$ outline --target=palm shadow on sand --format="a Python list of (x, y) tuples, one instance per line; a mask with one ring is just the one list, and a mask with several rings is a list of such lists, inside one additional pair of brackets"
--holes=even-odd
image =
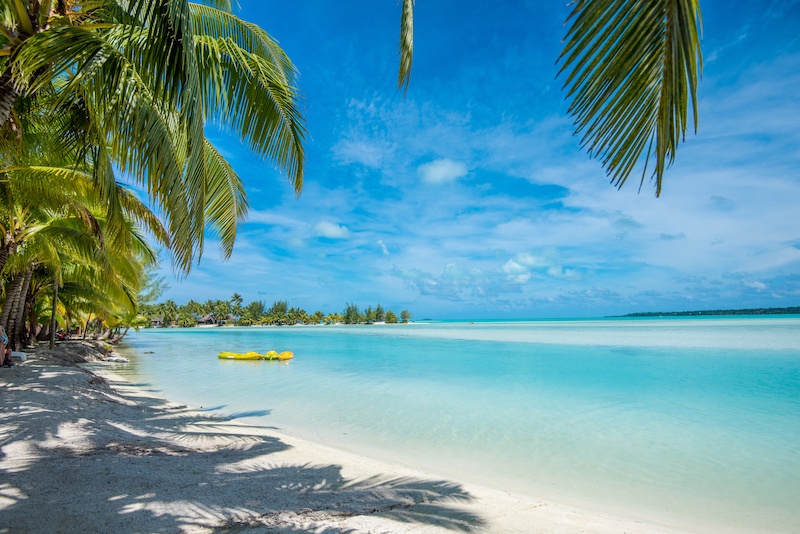
[[(482, 518), (460, 507), (474, 499), (459, 485), (450, 481), (376, 475), (357, 480), (344, 477), (340, 465), (286, 464), (277, 454), (291, 447), (258, 427), (173, 406), (131, 390), (120, 393), (81, 369), (49, 366), (29, 367), (0, 396), (0, 531), (27, 531), (19, 525), (30, 525), (29, 531), (173, 532), (200, 527), (237, 531), (244, 530), (279, 532), (351, 532), (347, 519), (389, 518), (412, 526), (434, 526), (453, 531), (470, 532), (486, 524)], [(61, 374), (56, 381), (48, 380), (48, 373)], [(51, 381), (67, 386), (51, 387)]]

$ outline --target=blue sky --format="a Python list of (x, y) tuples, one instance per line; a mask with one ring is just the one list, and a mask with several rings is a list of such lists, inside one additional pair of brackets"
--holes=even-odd
[(208, 134), (246, 182), (252, 210), (241, 230), (232, 259), (223, 262), (214, 243), (208, 243), (202, 261), (185, 280), (176, 280), (169, 265), (163, 267), (171, 286), (162, 298), (207, 300), (241, 293), (245, 300), (286, 300), (309, 311), (342, 311), (346, 302), (410, 311), (419, 319), (585, 317), (646, 311), (800, 305), (800, 36), (800, 1), (704, 1), (703, 6), (705, 70), (700, 89), (700, 128), (681, 145), (658, 200), (650, 184), (629, 183), (621, 191), (610, 185), (599, 163), (582, 152), (569, 120), (556, 66), (568, 10), (563, 1), (419, 0), (416, 7), (414, 68), (407, 97), (395, 90), (400, 6), (393, 0), (299, 0), (292, 2), (241, 0), (240, 16), (263, 27), (280, 42), (298, 68), (308, 131), (305, 189), (299, 200), (275, 167), (252, 156), (233, 139), (215, 131)]

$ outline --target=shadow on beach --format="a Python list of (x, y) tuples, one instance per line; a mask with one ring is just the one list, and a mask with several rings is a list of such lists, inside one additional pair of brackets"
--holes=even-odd
[(485, 525), (483, 518), (462, 508), (474, 499), (459, 485), (448, 481), (379, 474), (351, 480), (342, 475), (342, 466), (298, 463), (289, 445), (269, 433), (269, 429), (169, 404), (121, 382), (112, 384), (80, 368), (62, 366), (42, 360), (34, 360), (0, 374), (0, 532), (174, 532), (192, 530), (280, 532), (354, 532), (373, 527), (380, 531), (414, 530), (471, 532)]

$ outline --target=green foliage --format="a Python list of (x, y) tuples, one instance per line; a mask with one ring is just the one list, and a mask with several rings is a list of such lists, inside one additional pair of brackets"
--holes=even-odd
[(278, 316), (282, 317), (287, 315), (288, 309), (288, 301), (275, 301), (267, 313), (270, 316)]
[(177, 270), (187, 274), (194, 259), (201, 255), (206, 230), (219, 239), (224, 256), (230, 256), (238, 225), (248, 209), (243, 184), (231, 166), (203, 136), (206, 121), (228, 129), (258, 155), (273, 162), (285, 172), (298, 194), (302, 188), (305, 128), (298, 104), (295, 69), (274, 40), (264, 31), (233, 16), (220, 1), (221, 10), (183, 0), (150, 0), (70, 2), (51, 12), (54, 3), (31, 0), (13, 0), (14, 9), (3, 10), (0, 20), (0, 44), (6, 53), (0, 56), (0, 153), (12, 153), (20, 136), (27, 135), (28, 114), (37, 113), (61, 140), (55, 152), (81, 155), (57, 167), (44, 168), (35, 154), (48, 154), (52, 151), (30, 151), (14, 168), (47, 170), (50, 175), (86, 172), (109, 206), (125, 201), (115, 193), (114, 167), (142, 188), (163, 215)]
[(691, 103), (695, 130), (697, 125), (697, 85), (703, 68), (700, 43), (701, 19), (699, 0), (578, 0), (570, 17), (573, 22), (568, 31), (560, 58), (563, 62), (562, 72), (568, 71), (565, 87), (571, 101), (569, 112), (575, 117), (576, 133), (583, 133), (582, 144), (592, 155), (601, 159), (612, 182), (621, 187), (639, 161), (643, 161), (641, 183), (645, 179), (651, 156), (655, 159), (652, 175), (655, 179), (656, 195), (660, 195), (664, 171), (673, 162), (678, 143), (684, 138), (688, 122), (688, 108)]
[(412, 317), (411, 313), (407, 310), (402, 310), (400, 316), (400, 318), (403, 323), (407, 323)]
[(242, 307), (243, 299), (239, 293), (234, 293), (230, 300), (230, 308), (232, 313), (237, 316), (241, 316), (243, 308)]
[(177, 324), (181, 327), (191, 327), (196, 326), (197, 322), (196, 317), (192, 314), (185, 312), (179, 312), (177, 319)]
[(258, 300), (249, 303), (245, 309), (249, 316), (251, 318), (255, 320), (262, 316), (264, 312), (265, 308), (265, 304), (262, 300)]
[(345, 324), (358, 324), (365, 321), (365, 317), (361, 314), (357, 305), (353, 303), (348, 303), (345, 307), (343, 315)]
[[(385, 312), (379, 303), (374, 310), (370, 304), (363, 313), (355, 303), (349, 303), (345, 306), (344, 313), (335, 313), (325, 314), (319, 310), (310, 315), (302, 308), (288, 306), (288, 301), (282, 300), (275, 301), (269, 309), (265, 311), (265, 303), (259, 300), (244, 304), (240, 294), (236, 293), (230, 301), (216, 300), (209, 300), (202, 304), (192, 300), (181, 306), (170, 300), (157, 305), (146, 305), (142, 307), (142, 314), (148, 318), (163, 316), (166, 324), (173, 322), (181, 326), (193, 326), (192, 318), (195, 322), (207, 313), (213, 313), (218, 321), (224, 321), (237, 302), (241, 309), (241, 314), (235, 324), (240, 326), (259, 325), (330, 324), (358, 324), (382, 321), (389, 323), (398, 323), (398, 316), (390, 310)], [(407, 311), (403, 310), (404, 323), (408, 321), (412, 315)]]

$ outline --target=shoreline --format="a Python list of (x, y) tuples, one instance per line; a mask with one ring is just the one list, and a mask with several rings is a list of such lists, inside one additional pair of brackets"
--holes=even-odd
[(292, 436), (272, 427), (251, 425), (165, 400), (114, 374), (114, 364), (92, 361), (103, 352), (88, 342), (64, 342), (52, 352), (40, 348), (29, 353), (29, 361), (0, 372), (0, 472), (4, 473), (0, 485), (0, 532), (75, 531), (161, 531), (208, 532), (227, 529), (288, 532), (623, 532), (658, 533), (681, 532), (674, 527), (604, 514), (441, 477), (412, 467), (386, 462)]

